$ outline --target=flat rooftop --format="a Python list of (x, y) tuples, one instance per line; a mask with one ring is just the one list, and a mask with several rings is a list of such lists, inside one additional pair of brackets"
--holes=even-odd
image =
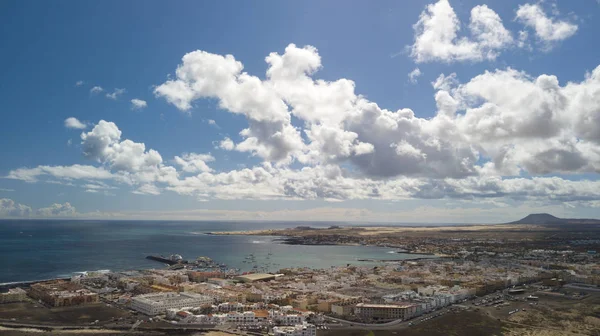
[(255, 273), (254, 274), (250, 274), (238, 276), (237, 275), (236, 279), (244, 282), (265, 281), (268, 280), (275, 279), (275, 275), (271, 274)]
[(357, 307), (368, 308), (390, 308), (388, 309), (397, 308), (402, 309), (409, 308), (415, 306), (412, 304), (396, 305), (376, 304), (371, 304), (359, 303), (355, 306)]
[(140, 302), (151, 303), (157, 303), (178, 302), (186, 300), (201, 299), (208, 299), (208, 297), (200, 294), (184, 292), (184, 293), (164, 292), (166, 293), (159, 293), (145, 294), (132, 298)]

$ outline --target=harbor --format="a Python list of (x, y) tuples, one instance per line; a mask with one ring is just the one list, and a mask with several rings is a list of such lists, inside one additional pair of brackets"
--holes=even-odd
[(212, 272), (216, 271), (223, 272), (227, 274), (248, 273), (252, 273), (261, 272), (266, 273), (270, 271), (274, 268), (280, 267), (281, 263), (276, 263), (271, 261), (272, 252), (269, 251), (266, 255), (262, 255), (258, 256), (252, 253), (245, 255), (241, 261), (241, 262), (245, 267), (243, 272), (241, 268), (229, 267), (226, 264), (217, 262), (211, 258), (206, 256), (200, 256), (193, 260), (186, 260), (179, 254), (173, 254), (169, 256), (157, 255), (150, 255), (146, 256), (146, 259), (155, 261), (163, 264), (168, 270), (178, 270), (182, 269), (206, 272)]

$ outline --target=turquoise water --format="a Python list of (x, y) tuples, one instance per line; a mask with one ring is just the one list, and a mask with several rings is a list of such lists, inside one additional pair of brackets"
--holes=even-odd
[[(371, 263), (356, 261), (360, 258), (385, 259), (398, 259), (418, 257), (414, 255), (390, 254), (391, 248), (364, 246), (308, 246), (279, 244), (277, 237), (249, 236), (217, 236), (203, 234), (212, 231), (227, 231), (290, 227), (296, 227), (299, 223), (241, 222), (136, 221), (14, 220), (0, 220), (0, 283), (7, 282), (44, 279), (56, 277), (69, 276), (74, 272), (108, 269), (113, 271), (164, 267), (159, 263), (144, 258), (151, 254), (180, 254), (186, 259), (194, 259), (199, 256), (207, 256), (232, 268), (251, 270), (254, 264), (272, 271), (287, 267), (298, 267), (323, 268), (339, 265), (367, 265)], [(243, 263), (245, 256), (251, 253), (255, 255), (257, 263)]]

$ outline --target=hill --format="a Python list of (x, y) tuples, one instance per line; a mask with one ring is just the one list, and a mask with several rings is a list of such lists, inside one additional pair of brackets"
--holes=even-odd
[(563, 218), (559, 218), (547, 213), (541, 213), (539, 214), (531, 214), (519, 220), (508, 223), (506, 224), (536, 224), (547, 225), (578, 224), (600, 224), (600, 220), (596, 219), (585, 219)]

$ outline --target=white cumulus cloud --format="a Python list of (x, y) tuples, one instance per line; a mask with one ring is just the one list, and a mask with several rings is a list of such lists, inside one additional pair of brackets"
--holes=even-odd
[(233, 141), (229, 138), (226, 138), (219, 143), (219, 148), (230, 151), (234, 149), (235, 147), (235, 145)]
[(50, 206), (45, 208), (41, 208), (36, 211), (36, 215), (43, 217), (70, 217), (76, 215), (76, 209), (69, 203), (67, 202), (63, 204), (55, 203)]
[(21, 204), (17, 203), (10, 199), (2, 198), (0, 201), (0, 217), (23, 217), (31, 215), (32, 211), (31, 207)]
[(135, 98), (131, 100), (132, 108), (133, 109), (142, 109), (147, 107), (147, 102), (143, 100)]
[(184, 55), (182, 63), (176, 70), (177, 79), (168, 81), (158, 86), (155, 90), (156, 95), (164, 98), (181, 110), (186, 111), (191, 109), (193, 100), (204, 98), (217, 98), (219, 102), (219, 107), (232, 113), (244, 115), (248, 120), (250, 126), (239, 133), (245, 139), (235, 146), (238, 151), (248, 152), (269, 160), (282, 161), (290, 161), (292, 153), (302, 149), (303, 143), (299, 132), (291, 123), (290, 115), (285, 104), (271, 86), (256, 77), (243, 72), (243, 65), (231, 55), (222, 56), (198, 50)]
[(239, 132), (241, 140), (237, 143), (227, 137), (216, 145), (221, 149), (247, 152), (261, 158), (262, 162), (253, 167), (219, 171), (207, 165), (215, 159), (209, 154), (186, 153), (165, 162), (158, 151), (146, 148), (144, 143), (122, 138), (122, 133), (115, 123), (102, 120), (81, 136), (83, 154), (97, 165), (43, 166), (11, 170), (7, 177), (30, 182), (53, 179), (66, 183), (80, 184), (86, 190), (100, 190), (86, 185), (101, 181), (129, 185), (134, 193), (149, 194), (172, 192), (202, 200), (218, 199), (349, 200), (375, 199), (382, 200), (430, 199), (470, 200), (498, 204), (509, 202), (542, 202), (546, 204), (596, 204), (600, 199), (600, 181), (593, 179), (551, 177), (538, 175), (600, 173), (600, 65), (579, 81), (562, 82), (553, 74), (532, 75), (512, 68), (503, 68), (484, 72), (461, 83), (456, 74), (441, 75), (432, 83), (437, 111), (433, 117), (422, 118), (409, 108), (386, 109), (357, 92), (355, 83), (349, 79), (325, 80), (318, 78), (318, 70), (323, 67), (317, 49), (311, 46), (299, 47), (290, 43), (283, 53), (270, 53), (265, 60), (268, 66), (264, 79), (242, 72), (243, 64), (230, 55), (224, 56), (197, 51), (185, 55), (176, 72), (177, 77), (157, 87), (155, 94), (183, 110), (191, 110), (196, 99), (217, 98), (225, 113), (237, 113), (247, 118), (248, 126)]
[(81, 134), (82, 142), (83, 154), (88, 158), (103, 164), (118, 172), (121, 179), (131, 184), (143, 184), (158, 181), (165, 181), (176, 178), (177, 174), (175, 168), (163, 165), (163, 160), (160, 154), (155, 150), (151, 149), (147, 150), (144, 143), (138, 143), (128, 139), (121, 141), (121, 132), (116, 124), (102, 120), (89, 132)]
[(503, 49), (514, 43), (512, 35), (504, 26), (501, 19), (497, 13), (485, 5), (476, 6), (471, 11), (469, 27), (472, 36), (460, 36), (461, 23), (448, 0), (440, 0), (436, 3), (428, 5), (421, 14), (418, 22), (414, 25), (415, 33), (415, 42), (410, 48), (410, 54), (417, 63), (437, 61), (446, 62), (495, 60)]
[(65, 119), (64, 123), (65, 127), (73, 129), (84, 129), (88, 126), (86, 124), (73, 117), (68, 117), (70, 118)]
[(576, 24), (550, 17), (546, 14), (539, 4), (524, 4), (519, 7), (516, 13), (516, 19), (534, 30), (536, 35), (542, 42), (551, 43), (567, 39), (575, 34), (578, 28)]
[(211, 162), (216, 159), (209, 153), (209, 154), (186, 153), (181, 156), (175, 156), (174, 160), (177, 165), (179, 165), (184, 172), (192, 173), (201, 172), (209, 172), (213, 170), (207, 165), (207, 162)]

